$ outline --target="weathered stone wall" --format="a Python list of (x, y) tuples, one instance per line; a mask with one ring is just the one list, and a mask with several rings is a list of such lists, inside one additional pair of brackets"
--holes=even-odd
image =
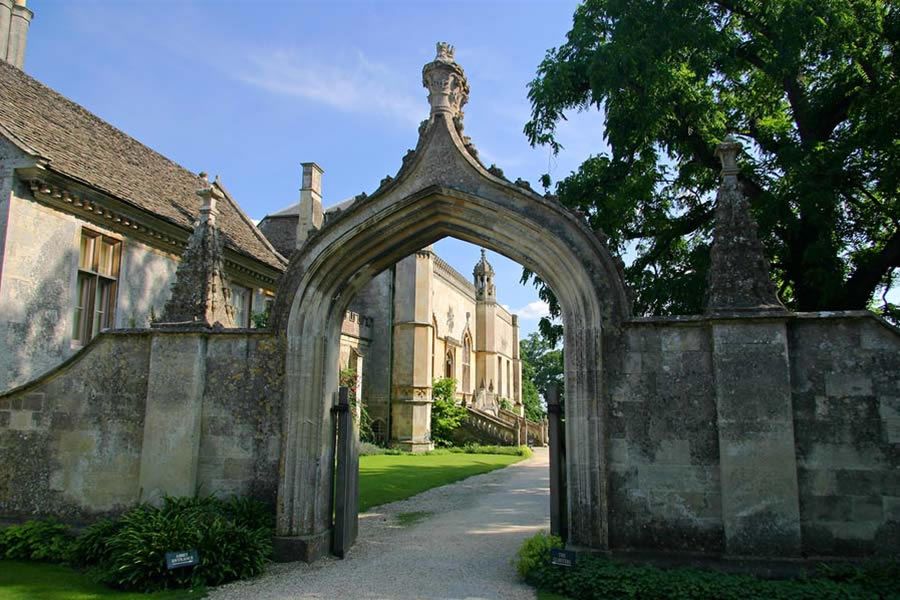
[(14, 192), (9, 204), (6, 243), (0, 289), (0, 391), (21, 384), (59, 364), (72, 353), (72, 324), (74, 305), (74, 292), (79, 256), (80, 223), (73, 217), (21, 198)]
[[(162, 332), (147, 330), (101, 334), (78, 354), (43, 378), (0, 396), (0, 518), (22, 518), (40, 515), (57, 515), (68, 520), (89, 520), (99, 515), (118, 512), (142, 500), (155, 500), (161, 493), (248, 494), (273, 503), (277, 487), (284, 357), (282, 348), (272, 334), (246, 331), (210, 332)], [(199, 415), (196, 439), (181, 413)], [(177, 395), (178, 411), (161, 410)]]
[(798, 319), (792, 322), (789, 332), (792, 361), (792, 386), (799, 486), (801, 523), (804, 550), (809, 554), (848, 555), (868, 553), (874, 548), (895, 552), (900, 551), (900, 335), (873, 318)]
[(117, 511), (138, 501), (139, 477), (150, 352), (150, 335), (146, 333), (102, 334), (78, 355), (41, 380), (21, 389), (0, 396), (0, 516), (26, 517), (51, 514), (74, 520)]
[(711, 342), (708, 328), (705, 324), (635, 323), (625, 330), (626, 349), (619, 370), (609, 371), (610, 409), (610, 545), (615, 548), (649, 548), (717, 553), (725, 550), (720, 498), (719, 458)]
[(267, 334), (245, 335), (210, 335), (207, 347), (206, 382), (203, 398), (203, 412), (199, 458), (198, 493), (251, 495), (272, 502), (276, 492), (280, 447), (283, 355), (276, 339)]
[(700, 317), (636, 320), (625, 325), (625, 353), (608, 358), (610, 413), (610, 546), (614, 549), (666, 550), (762, 556), (861, 555), (900, 548), (900, 333), (870, 314), (852, 313), (840, 315), (792, 315), (786, 318), (746, 318), (712, 319)]
[(116, 324), (120, 328), (139, 328), (150, 327), (151, 316), (161, 317), (166, 302), (171, 294), (171, 286), (175, 278), (179, 257), (171, 254), (167, 254), (135, 241), (126, 239), (123, 243), (123, 247)]

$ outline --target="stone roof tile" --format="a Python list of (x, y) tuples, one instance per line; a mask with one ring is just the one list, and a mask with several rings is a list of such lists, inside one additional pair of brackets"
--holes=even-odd
[[(35, 153), (49, 161), (49, 169), (85, 183), (125, 202), (189, 230), (193, 229), (202, 200), (196, 195), (198, 176), (156, 152), (4, 61), (0, 61), (0, 132), (8, 133), (26, 152)], [(219, 222), (226, 246), (278, 270), (284, 270), (286, 263), (230, 197), (222, 204)]]

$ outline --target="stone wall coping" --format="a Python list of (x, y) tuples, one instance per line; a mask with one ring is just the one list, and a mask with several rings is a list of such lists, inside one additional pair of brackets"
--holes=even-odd
[(876, 313), (866, 310), (843, 310), (835, 311), (787, 312), (780, 311), (738, 312), (724, 314), (706, 315), (683, 315), (661, 316), (633, 317), (624, 321), (624, 325), (692, 325), (706, 323), (753, 320), (764, 321), (802, 320), (806, 321), (817, 320), (839, 320), (872, 319), (895, 334), (900, 335), (900, 327), (895, 326)]
[(180, 335), (192, 334), (197, 335), (249, 335), (261, 337), (274, 336), (273, 330), (266, 328), (235, 328), (223, 329), (201, 328), (192, 325), (160, 329), (156, 328), (134, 328), (112, 329), (102, 331), (92, 339), (64, 361), (24, 383), (8, 390), (0, 392), (0, 399), (28, 391), (41, 385), (63, 372), (79, 361), (104, 339), (115, 337), (125, 337), (132, 336), (136, 337), (151, 336)]

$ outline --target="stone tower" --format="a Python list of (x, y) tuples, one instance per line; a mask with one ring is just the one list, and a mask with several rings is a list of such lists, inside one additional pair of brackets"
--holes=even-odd
[(477, 375), (476, 386), (478, 390), (483, 388), (489, 393), (499, 393), (498, 387), (500, 374), (497, 361), (498, 356), (496, 324), (497, 320), (496, 287), (494, 281), (495, 270), (487, 260), (485, 250), (482, 248), (480, 261), (474, 267), (473, 274), (476, 296), (476, 371)]
[(481, 258), (473, 270), (474, 283), (476, 290), (476, 300), (480, 302), (483, 301), (496, 302), (496, 288), (494, 282), (494, 270), (491, 264), (487, 261), (485, 249), (481, 249)]

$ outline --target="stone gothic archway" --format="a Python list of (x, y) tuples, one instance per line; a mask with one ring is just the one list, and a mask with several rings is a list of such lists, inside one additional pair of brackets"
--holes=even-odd
[[(617, 347), (621, 324), (630, 311), (618, 261), (580, 215), (574, 214), (554, 200), (534, 193), (526, 184), (508, 182), (498, 170), (484, 167), (469, 139), (463, 135), (462, 110), (469, 93), (463, 70), (454, 62), (452, 48), (439, 43), (437, 58), (423, 68), (423, 82), (429, 93), (430, 117), (420, 126), (417, 148), (405, 156), (396, 178), (386, 178), (371, 196), (362, 196), (311, 235), (293, 257), (280, 286), (274, 324), (286, 337), (286, 372), (277, 531), (285, 547), (295, 547), (297, 556), (311, 559), (327, 551), (332, 520), (333, 442), (332, 407), (336, 400), (340, 321), (353, 296), (372, 278), (401, 259), (447, 235), (494, 250), (534, 271), (550, 285), (559, 299), (565, 324), (567, 473), (570, 544), (601, 549), (608, 548), (607, 501), (607, 410), (604, 398), (603, 355)], [(417, 390), (416, 402), (430, 402), (428, 392)]]

